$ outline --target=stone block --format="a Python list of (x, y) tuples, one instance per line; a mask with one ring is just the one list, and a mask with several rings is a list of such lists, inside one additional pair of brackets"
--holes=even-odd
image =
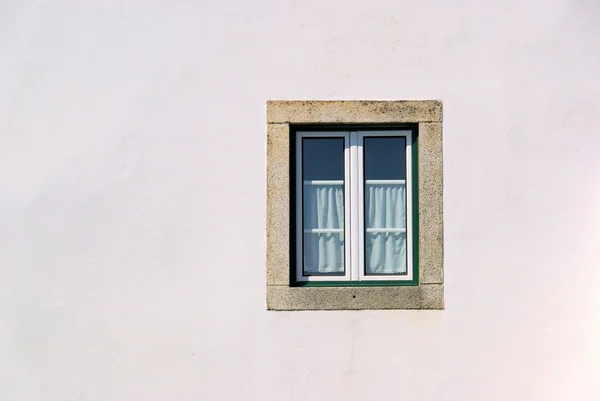
[(267, 101), (267, 119), (269, 123), (312, 124), (338, 123), (342, 124), (353, 123), (405, 123), (442, 122), (442, 102), (434, 100), (390, 101), (274, 101)]

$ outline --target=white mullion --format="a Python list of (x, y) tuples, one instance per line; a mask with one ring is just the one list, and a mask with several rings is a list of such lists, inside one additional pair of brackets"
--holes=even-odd
[(357, 156), (357, 174), (356, 187), (358, 188), (358, 192), (356, 204), (357, 212), (357, 221), (358, 235), (357, 244), (359, 249), (357, 259), (357, 280), (360, 281), (364, 280), (365, 264), (365, 226), (364, 195), (365, 191), (364, 184), (364, 132), (359, 132), (357, 136), (358, 147)]
[(345, 257), (344, 264), (344, 269), (345, 273), (344, 278), (345, 281), (350, 281), (352, 276), (351, 267), (352, 266), (351, 257), (352, 248), (350, 239), (351, 229), (351, 180), (351, 135), (349, 131), (343, 134), (345, 139), (344, 156), (345, 165), (344, 168), (344, 177), (345, 181), (344, 190), (344, 256)]
[(354, 134), (356, 148), (354, 168), (355, 174), (353, 183), (355, 188), (354, 209), (354, 216), (355, 238), (353, 244), (356, 249), (355, 253), (354, 270), (354, 279), (361, 282), (364, 270), (364, 210), (363, 165), (363, 136), (361, 132), (355, 132)]

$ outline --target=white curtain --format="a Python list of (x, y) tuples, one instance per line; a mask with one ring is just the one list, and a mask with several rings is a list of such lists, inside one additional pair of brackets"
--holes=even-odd
[(304, 185), (304, 229), (342, 229), (342, 232), (324, 232), (320, 233), (304, 232), (304, 274), (344, 274), (344, 206), (343, 185)]
[[(365, 274), (402, 274), (407, 272), (406, 260), (406, 231), (397, 231), (406, 228), (406, 189), (405, 184), (367, 184), (365, 188), (365, 222), (366, 226), (365, 239)], [(370, 233), (368, 229), (377, 229)]]

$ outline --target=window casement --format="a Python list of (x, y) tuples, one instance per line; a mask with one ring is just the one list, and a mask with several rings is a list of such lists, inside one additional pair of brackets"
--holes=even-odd
[(295, 285), (314, 286), (403, 285), (416, 285), (418, 281), (418, 261), (413, 256), (418, 238), (417, 228), (412, 224), (413, 216), (418, 210), (418, 204), (413, 202), (413, 183), (417, 181), (416, 170), (412, 168), (413, 150), (417, 147), (413, 140), (413, 129), (354, 129), (348, 130), (330, 129), (304, 130), (301, 126), (295, 133), (295, 225), (296, 229), (295, 258)]
[(268, 310), (439, 309), (444, 309), (443, 260), (443, 211), (442, 102), (434, 100), (404, 101), (290, 101), (267, 101), (267, 131), (266, 300)]

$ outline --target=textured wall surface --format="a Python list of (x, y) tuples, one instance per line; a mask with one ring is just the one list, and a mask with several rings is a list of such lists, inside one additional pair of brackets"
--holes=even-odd
[[(108, 400), (434, 400), (597, 401), (600, 397), (600, 84), (600, 4), (597, 0), (443, 1), (178, 1), (0, 1), (0, 345), (0, 401)], [(441, 99), (444, 103), (444, 311), (267, 312), (265, 303), (266, 99)]]

